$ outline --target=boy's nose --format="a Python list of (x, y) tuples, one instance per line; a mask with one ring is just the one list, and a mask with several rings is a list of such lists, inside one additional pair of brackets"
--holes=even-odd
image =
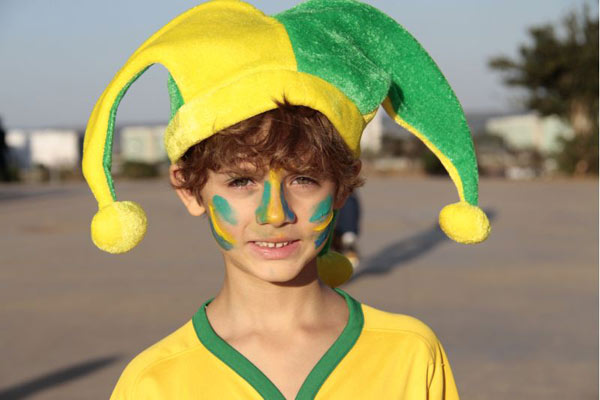
[(269, 177), (265, 183), (260, 205), (256, 210), (256, 216), (258, 224), (268, 224), (279, 225), (294, 221), (296, 217), (289, 207), (285, 197), (285, 192), (281, 178), (279, 173), (271, 170), (269, 173)]

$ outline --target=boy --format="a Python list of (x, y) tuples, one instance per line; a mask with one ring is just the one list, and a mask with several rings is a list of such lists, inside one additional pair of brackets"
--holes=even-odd
[(264, 399), (458, 399), (453, 377), (440, 343), (430, 329), (411, 317), (386, 313), (361, 304), (341, 290), (330, 289), (348, 280), (352, 268), (347, 259), (329, 250), (336, 213), (350, 192), (360, 184), (359, 135), (382, 101), (389, 115), (419, 137), (439, 156), (456, 184), (462, 201), (444, 208), (439, 222), (449, 237), (468, 244), (484, 240), (490, 230), (486, 217), (477, 206), (476, 167), (470, 135), (459, 105), (441, 73), (421, 47), (397, 23), (374, 8), (349, 0), (311, 0), (272, 18), (240, 1), (222, 0), (202, 4), (170, 22), (139, 48), (102, 95), (90, 117), (84, 147), (84, 173), (100, 206), (92, 222), (92, 239), (99, 248), (114, 253), (126, 252), (139, 243), (145, 231), (146, 217), (138, 204), (117, 201), (109, 169), (114, 120), (119, 101), (133, 81), (152, 63), (159, 62), (168, 68), (172, 116), (164, 139), (171, 163), (171, 182), (191, 216), (205, 215), (225, 263), (225, 282), (215, 298), (206, 302), (186, 325), (137, 356), (124, 371), (113, 393), (112, 399), (220, 399), (225, 398)]

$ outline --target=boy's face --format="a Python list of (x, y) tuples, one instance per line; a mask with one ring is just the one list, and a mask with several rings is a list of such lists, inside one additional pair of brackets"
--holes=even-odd
[(207, 213), (212, 233), (222, 252), (227, 266), (238, 268), (262, 280), (270, 282), (287, 282), (295, 278), (306, 265), (313, 260), (324, 245), (333, 225), (333, 210), (341, 205), (334, 203), (336, 187), (334, 182), (328, 179), (295, 174), (281, 169), (276, 170), (270, 169), (263, 174), (250, 171), (246, 174), (208, 171), (208, 179), (201, 193), (202, 203), (188, 192), (178, 190), (178, 194), (192, 215), (200, 215)]

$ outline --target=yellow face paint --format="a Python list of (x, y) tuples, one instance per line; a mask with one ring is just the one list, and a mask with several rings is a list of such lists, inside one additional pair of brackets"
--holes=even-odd
[(223, 249), (228, 250), (232, 248), (235, 243), (235, 241), (232, 236), (225, 231), (221, 225), (216, 215), (214, 204), (210, 202), (208, 207), (209, 215), (209, 224), (211, 228), (211, 231), (217, 242)]
[(295, 214), (290, 209), (285, 198), (283, 184), (280, 171), (270, 170), (268, 179), (264, 184), (264, 189), (260, 204), (255, 213), (258, 222), (263, 224), (268, 223), (274, 223), (293, 222), (295, 218)]
[(312, 229), (316, 232), (322, 232), (315, 241), (315, 247), (319, 247), (327, 238), (330, 232), (331, 224), (334, 217), (334, 213), (332, 207), (333, 201), (333, 197), (329, 195), (315, 207), (313, 214), (309, 220), (310, 222), (314, 222), (319, 223)]
[(324, 230), (328, 227), (331, 222), (333, 218), (333, 212), (330, 212), (326, 217), (326, 219), (314, 228), (313, 227), (314, 231), (319, 232)]

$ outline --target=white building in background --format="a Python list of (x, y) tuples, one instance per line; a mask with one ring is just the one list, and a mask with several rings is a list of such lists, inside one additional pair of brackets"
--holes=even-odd
[(502, 137), (510, 147), (516, 150), (534, 149), (545, 155), (561, 150), (558, 138), (562, 137), (568, 139), (574, 136), (573, 130), (568, 124), (564, 122), (557, 116), (553, 116), (541, 117), (533, 112), (529, 114), (498, 117), (488, 119), (486, 126), (486, 132)]
[(64, 169), (76, 167), (79, 164), (81, 157), (79, 146), (80, 134), (74, 130), (42, 130), (40, 131), (34, 131), (31, 135), (30, 139), (31, 153), (31, 161), (34, 165), (38, 164), (57, 169), (66, 168)]
[(167, 160), (167, 155), (164, 144), (164, 134), (166, 127), (165, 125), (145, 126), (130, 126), (122, 128), (120, 132), (121, 138), (121, 157), (122, 161), (130, 161), (147, 163), (152, 164), (159, 163)]
[[(38, 164), (53, 170), (79, 169), (81, 163), (83, 140), (84, 133), (75, 129), (12, 129), (7, 131), (5, 139), (9, 150), (9, 156), (13, 163), (21, 170), (30, 170)], [(113, 154), (119, 161), (134, 161), (148, 163), (158, 163), (167, 160), (167, 156), (164, 145), (164, 137), (165, 125), (138, 125), (124, 127), (115, 132)]]
[(362, 135), (360, 143), (361, 149), (363, 152), (366, 151), (375, 154), (379, 153), (381, 151), (384, 127), (383, 122), (383, 114), (386, 112), (380, 107), (377, 111), (376, 115), (366, 127)]
[(33, 129), (29, 130), (21, 129), (9, 130), (6, 135), (6, 143), (9, 148), (10, 156), (20, 169), (29, 169), (36, 165), (41, 165), (51, 169), (72, 169), (78, 167), (81, 159), (81, 146), (83, 134), (73, 129)]

